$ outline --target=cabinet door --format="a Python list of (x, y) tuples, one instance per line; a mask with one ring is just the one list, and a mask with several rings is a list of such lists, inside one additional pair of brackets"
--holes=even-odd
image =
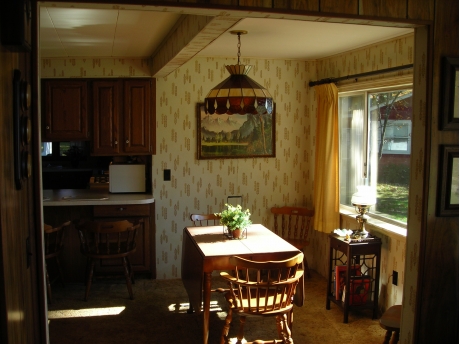
[(121, 85), (120, 81), (95, 81), (92, 83), (93, 93), (93, 140), (92, 153), (99, 155), (115, 155), (120, 153), (120, 119), (119, 112), (121, 96), (120, 97)]
[(150, 79), (136, 79), (134, 80), (124, 80), (124, 107), (123, 122), (124, 126), (123, 151), (129, 154), (150, 154), (152, 151), (150, 134), (151, 120), (151, 83)]
[(88, 117), (87, 104), (88, 100), (87, 93), (87, 81), (69, 80), (44, 80), (44, 87), (43, 136), (43, 141), (80, 141), (89, 139)]

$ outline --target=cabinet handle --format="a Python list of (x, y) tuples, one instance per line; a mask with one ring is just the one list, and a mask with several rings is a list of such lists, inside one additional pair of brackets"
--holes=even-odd
[(129, 144), (129, 140), (126, 140), (126, 143)]
[(49, 130), (51, 128), (48, 126), (46, 126), (46, 129)]
[(118, 141), (115, 141), (114, 144), (117, 145), (118, 143)]
[(121, 207), (120, 206), (119, 211), (122, 211), (126, 209), (126, 208)]

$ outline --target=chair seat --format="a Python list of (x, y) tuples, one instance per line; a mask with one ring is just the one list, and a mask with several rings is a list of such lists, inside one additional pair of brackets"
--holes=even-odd
[(385, 329), (394, 331), (400, 329), (401, 314), (402, 306), (400, 305), (395, 305), (391, 307), (386, 311), (385, 311), (379, 321), (380, 326)]
[(136, 246), (128, 247), (128, 243), (124, 242), (120, 244), (116, 242), (114, 243), (109, 243), (109, 246), (105, 243), (99, 243), (98, 247), (92, 247), (85, 252), (83, 252), (86, 256), (94, 258), (102, 259), (107, 258), (120, 258), (125, 257), (132, 253), (136, 251)]
[(51, 243), (53, 244), (48, 244), (47, 249), (48, 247), (48, 253), (45, 254), (45, 259), (47, 259), (55, 257), (59, 255), (62, 249), (62, 245), (55, 243)]
[(384, 312), (382, 316), (379, 321), (381, 327), (386, 330), (383, 344), (389, 344), (391, 338), (391, 344), (397, 344), (399, 341), (400, 323), (401, 319), (401, 315), (402, 305), (394, 305)]

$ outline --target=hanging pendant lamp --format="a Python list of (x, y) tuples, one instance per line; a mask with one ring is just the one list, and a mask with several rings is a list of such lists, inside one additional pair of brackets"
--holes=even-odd
[(231, 75), (226, 79), (212, 89), (205, 98), (205, 112), (211, 114), (268, 114), (272, 114), (273, 108), (273, 99), (268, 90), (253, 80), (247, 75), (252, 67), (251, 65), (244, 65), (240, 64), (240, 36), (248, 31), (238, 30), (230, 31), (230, 33), (238, 36), (238, 64), (225, 66), (227, 70)]

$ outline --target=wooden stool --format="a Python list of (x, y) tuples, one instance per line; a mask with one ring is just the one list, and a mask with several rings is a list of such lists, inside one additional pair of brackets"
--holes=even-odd
[[(380, 326), (387, 331), (385, 335), (384, 344), (397, 344), (399, 340), (400, 325), (401, 315), (401, 311), (402, 305), (394, 305), (384, 312), (382, 316), (379, 321)], [(391, 337), (391, 343), (389, 342)], [(394, 333), (392, 337), (392, 332)]]

